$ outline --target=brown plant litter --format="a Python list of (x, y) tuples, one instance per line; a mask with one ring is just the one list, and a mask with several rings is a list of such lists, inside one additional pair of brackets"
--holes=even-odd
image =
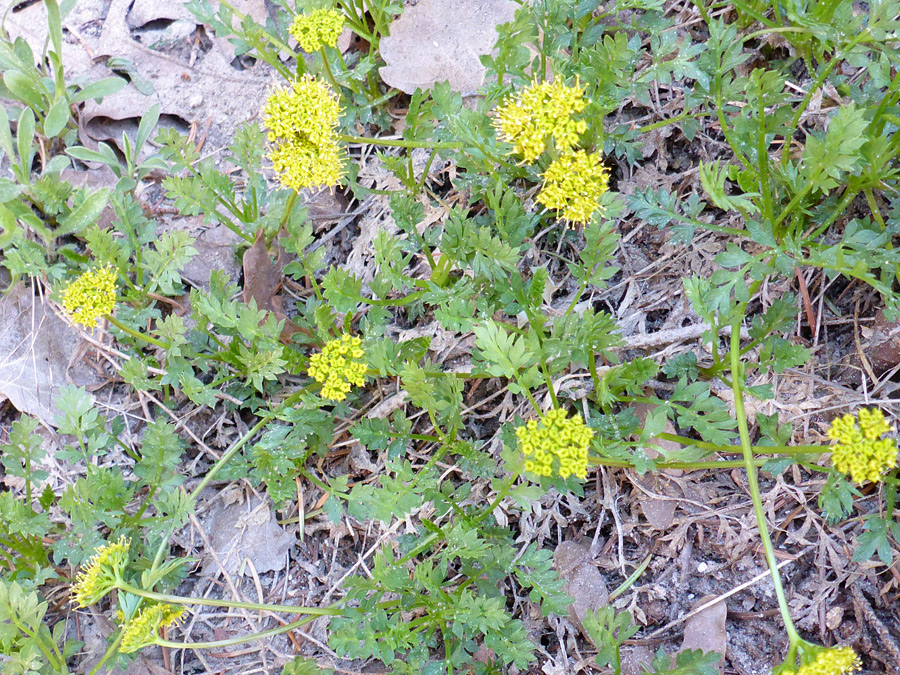
[[(742, 470), (643, 476), (605, 468), (589, 476), (583, 498), (549, 492), (528, 513), (500, 504), (497, 521), (514, 529), (520, 545), (536, 544), (556, 551), (556, 566), (579, 601), (569, 617), (543, 619), (528, 597), (510, 598), (539, 648), (532, 674), (591, 673), (594, 648), (578, 628), (585, 611), (598, 607), (649, 556), (647, 569), (612, 605), (632, 612), (643, 630), (625, 646), (625, 673), (636, 673), (660, 646), (674, 653), (680, 645), (725, 651), (725, 675), (763, 675), (782, 656), (785, 644)], [(130, 60), (137, 80), (152, 83), (152, 94), (142, 93), (135, 84), (81, 111), (82, 142), (94, 148), (98, 139), (118, 140), (154, 102), (160, 103), (164, 121), (191, 132), (203, 151), (214, 157), (228, 144), (232, 130), (254, 117), (273, 76), (263, 62), (238, 70), (231, 47), (196, 24), (186, 38), (155, 50), (139, 41), (140, 30), (154, 22), (193, 21), (175, 3), (83, 2), (70, 18), (64, 54), (71, 73), (110, 76), (100, 56)], [(241, 501), (226, 505), (211, 497), (209, 512), (187, 526), (177, 539), (184, 552), (200, 554), (206, 562), (183, 582), (184, 594), (317, 606), (341, 596), (344, 579), (367, 570), (379, 546), (410, 530), (419, 512), (385, 527), (348, 519), (333, 524), (318, 512), (327, 496), (310, 484), (298, 485), (299, 509), (278, 514), (237, 480)], [(854, 541), (863, 528), (858, 518), (828, 527), (816, 504), (821, 475), (794, 470), (775, 478), (762, 473), (763, 500), (797, 626), (824, 643), (852, 643), (884, 673), (900, 673), (900, 572), (873, 563), (850, 563)], [(126, 394), (113, 381), (126, 356), (111, 348), (106, 334), (80, 335), (54, 315), (44, 289), (21, 285), (0, 299), (0, 394), (10, 399), (0, 410), (5, 425), (24, 410), (52, 424), (54, 392), (66, 382), (107, 387), (96, 392), (113, 411), (128, 413), (127, 443), (158, 407), (192, 443), (194, 453), (186, 471), (198, 471), (248, 428), (242, 415), (219, 408), (199, 412), (185, 399), (169, 407), (147, 392)], [(820, 442), (830, 417), (862, 402), (892, 405), (899, 377), (895, 325), (879, 316), (878, 298), (865, 288), (816, 273), (803, 278), (814, 314), (799, 306), (793, 340), (813, 350), (808, 364), (773, 377), (779, 414), (795, 424), (794, 444)], [(686, 246), (624, 214), (615, 224), (621, 235), (615, 263), (622, 271), (589, 301), (615, 315), (625, 341), (621, 359), (644, 356), (658, 361), (692, 351), (702, 365), (711, 361), (700, 336), (707, 328), (686, 302), (681, 278), (716, 270), (714, 258), (730, 240), (724, 235), (704, 232)], [(420, 0), (404, 12), (384, 41), (383, 80), (407, 92), (445, 80), (462, 93), (473, 93), (483, 77), (477, 57), (490, 51), (496, 25), (511, 19), (516, 2)], [(382, 673), (380, 665), (343, 660), (327, 647), (327, 621), (318, 621), (286, 637), (220, 652), (155, 652), (142, 672), (273, 674), (298, 653), (340, 673)], [(397, 231), (383, 197), (359, 202), (342, 193), (325, 201), (313, 224), (327, 260), (339, 262), (367, 282), (377, 273), (372, 241), (379, 230)], [(697, 158), (718, 156), (716, 124), (706, 120), (693, 142), (672, 131), (652, 135), (635, 168), (610, 158), (621, 192), (664, 187), (685, 196), (698, 187)], [(286, 312), (278, 295), (301, 297), (309, 291), (282, 277), (278, 251), (259, 239), (242, 256), (220, 262), (235, 282), (242, 273), (244, 297), (273, 312)], [(495, 382), (473, 382), (465, 390), (465, 403), (484, 444), (499, 449), (498, 426), (522, 412), (507, 389)], [(311, 459), (317, 472), (348, 476), (351, 483), (376, 481), (385, 457), (365, 454), (346, 431), (357, 418), (342, 420), (328, 455)], [(272, 627), (280, 620), (259, 613), (206, 611), (193, 615), (186, 629), (193, 640), (220, 639)], [(647, 124), (673, 114), (683, 93), (678, 83), (654, 92), (653, 102), (628, 100), (608, 118), (609, 125)], [(449, 340), (427, 316), (391, 330), (432, 336), (432, 355), (456, 372), (471, 368), (471, 339)], [(538, 242), (529, 263), (549, 270), (554, 306), (567, 307), (578, 285)], [(7, 25), (14, 34), (41, 43), (42, 2), (13, 11)], [(407, 401), (386, 381), (357, 416), (384, 417)], [(204, 229), (206, 225), (169, 217), (157, 185), (143, 192), (145, 210), (176, 227)], [(375, 156), (363, 156), (359, 180), (366, 187), (390, 188), (392, 179)], [(762, 288), (754, 303), (758, 311), (799, 285), (797, 278)], [(426, 178), (428, 185), (443, 185), (454, 165), (436, 160)], [(690, 6), (669, 1), (666, 6), (683, 20), (679, 36), (697, 21)], [(884, 509), (879, 492), (867, 490), (858, 504), (869, 514)], [(831, 104), (827, 99), (810, 105), (804, 120), (815, 126)], [(198, 288), (208, 284), (210, 265), (184, 275)], [(430, 433), (427, 417), (410, 409), (414, 432)], [(220, 230), (210, 236), (209, 248), (234, 246)], [(558, 382), (561, 394), (583, 391), (583, 382)], [(412, 448), (408, 459), (418, 468), (428, 460), (422, 449)], [(446, 218), (446, 208), (429, 205), (430, 223)], [(651, 381), (651, 391), (664, 398), (672, 383)], [(87, 634), (89, 653), (109, 633)], [(474, 32), (465, 12), (483, 17)], [(51, 478), (58, 489), (67, 479), (57, 470)], [(868, 369), (859, 358), (876, 347)], [(72, 622), (83, 627), (97, 616)], [(129, 465), (125, 454), (110, 459)]]

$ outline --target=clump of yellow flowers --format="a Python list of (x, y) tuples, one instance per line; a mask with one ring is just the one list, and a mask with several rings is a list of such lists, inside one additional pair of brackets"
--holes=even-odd
[(586, 106), (583, 88), (576, 84), (570, 88), (558, 81), (552, 83), (544, 82), (535, 82), (520, 92), (519, 96), (509, 100), (498, 108), (495, 124), (500, 132), (501, 138), (513, 144), (516, 153), (529, 163), (533, 163), (545, 151), (547, 138), (552, 136), (559, 150), (570, 149), (576, 145), (580, 135), (588, 129), (585, 120), (573, 120), (573, 115), (581, 113)]
[(115, 543), (109, 543), (97, 549), (84, 568), (78, 573), (73, 589), (71, 599), (73, 603), (80, 607), (86, 607), (96, 603), (117, 586), (122, 580), (122, 575), (128, 560), (128, 554), (130, 546), (130, 540), (122, 535)]
[(307, 52), (313, 52), (325, 46), (335, 47), (342, 30), (344, 22), (343, 14), (333, 9), (327, 8), (314, 10), (308, 14), (298, 14), (289, 29), (290, 35), (296, 39), (301, 49)]
[(320, 352), (310, 357), (308, 370), (308, 374), (322, 385), (321, 396), (334, 401), (343, 401), (353, 385), (363, 386), (367, 366), (361, 338), (345, 334), (340, 338), (327, 342)]
[(578, 223), (587, 223), (598, 207), (597, 198), (608, 189), (608, 172), (597, 153), (588, 153), (583, 150), (575, 150), (562, 155), (551, 163), (544, 175), (544, 186), (537, 197), (537, 201), (547, 207), (560, 211), (562, 218), (568, 221)]
[(87, 271), (71, 282), (62, 292), (62, 305), (67, 315), (75, 322), (89, 328), (95, 327), (98, 319), (113, 312), (116, 301), (116, 288), (117, 272), (112, 268), (108, 266)]
[(827, 648), (803, 642), (798, 646), (802, 647), (801, 664), (783, 664), (773, 670), (773, 675), (845, 675), (855, 672), (862, 666), (859, 658), (851, 647), (841, 647)]
[(559, 211), (562, 219), (574, 223), (586, 224), (600, 207), (598, 200), (608, 189), (609, 174), (599, 153), (590, 153), (576, 148), (581, 136), (588, 128), (585, 120), (576, 118), (588, 105), (584, 97), (585, 89), (576, 81), (575, 86), (567, 86), (559, 82), (535, 82), (498, 108), (495, 123), (501, 139), (513, 144), (514, 150), (527, 163), (534, 163), (548, 147), (548, 139), (553, 138), (555, 157), (543, 174), (544, 186), (536, 200), (545, 206)]
[(288, 87), (275, 89), (267, 99), (263, 109), (264, 122), (268, 128), (267, 139), (270, 144), (269, 157), (281, 183), (286, 187), (297, 190), (307, 187), (337, 185), (343, 173), (342, 163), (343, 155), (336, 133), (341, 110), (336, 94), (326, 85), (307, 73)]
[(540, 420), (533, 419), (515, 430), (521, 452), (525, 458), (525, 471), (541, 476), (550, 476), (556, 473), (565, 480), (573, 474), (581, 479), (586, 478), (588, 447), (593, 436), (593, 430), (586, 426), (578, 413), (568, 419), (566, 411), (559, 409), (549, 410)]
[(122, 653), (131, 653), (156, 643), (159, 637), (158, 633), (161, 628), (168, 627), (179, 622), (185, 611), (183, 607), (164, 603), (151, 605), (138, 611), (134, 618), (124, 625), (122, 637), (119, 648)]
[(881, 436), (892, 431), (881, 410), (860, 408), (856, 416), (848, 414), (834, 420), (826, 435), (836, 443), (832, 449), (832, 464), (837, 471), (849, 475), (853, 481), (860, 484), (866, 481), (878, 482), (885, 471), (896, 467), (898, 450), (896, 440)]

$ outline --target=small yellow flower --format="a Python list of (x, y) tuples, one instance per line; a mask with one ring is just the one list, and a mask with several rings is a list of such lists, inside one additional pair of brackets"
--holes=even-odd
[(156, 643), (159, 637), (159, 630), (177, 623), (180, 621), (185, 611), (183, 607), (163, 603), (155, 604), (138, 611), (135, 617), (124, 625), (122, 639), (120, 645), (120, 651), (124, 653), (131, 653)]
[(343, 152), (336, 142), (316, 146), (300, 142), (285, 142), (270, 150), (269, 157), (281, 184), (296, 191), (306, 187), (319, 186), (333, 186), (340, 182), (343, 172)]
[(122, 535), (116, 543), (109, 543), (97, 549), (86, 566), (78, 573), (72, 592), (71, 601), (79, 607), (86, 607), (97, 602), (112, 590), (122, 579), (122, 574), (128, 559), (130, 540)]
[(552, 83), (535, 81), (532, 85), (521, 91), (518, 96), (506, 101), (498, 108), (495, 123), (501, 139), (513, 144), (515, 152), (521, 156), (525, 162), (534, 162), (545, 149), (547, 136), (552, 136), (558, 150), (567, 150), (576, 146), (580, 135), (586, 131), (587, 125), (584, 120), (574, 120), (573, 116), (582, 112), (587, 104), (584, 95), (585, 90), (576, 82), (574, 86), (568, 87), (558, 81)]
[(797, 675), (844, 675), (857, 671), (861, 665), (859, 658), (851, 647), (839, 647), (828, 649), (821, 648), (813, 651), (812, 660), (802, 659), (804, 662), (797, 671)]
[(583, 150), (575, 150), (563, 154), (551, 163), (544, 175), (544, 184), (536, 200), (547, 207), (558, 210), (562, 219), (574, 223), (587, 224), (594, 212), (601, 208), (598, 202), (600, 196), (608, 190), (609, 174), (599, 153), (588, 153)]
[(313, 52), (325, 46), (335, 47), (343, 28), (344, 18), (341, 13), (333, 9), (317, 9), (308, 14), (300, 14), (296, 16), (292, 25), (289, 29), (289, 33), (296, 39), (301, 49), (307, 52)]
[(308, 374), (322, 385), (321, 396), (334, 401), (343, 401), (353, 385), (362, 387), (367, 366), (361, 338), (344, 334), (341, 338), (329, 341), (320, 352), (310, 357), (308, 370)]
[(881, 437), (892, 430), (880, 409), (859, 409), (856, 416), (848, 414), (834, 420), (826, 435), (836, 443), (832, 449), (832, 464), (837, 471), (849, 475), (853, 481), (860, 484), (866, 481), (879, 482), (884, 472), (897, 466), (898, 447), (895, 440)]
[(268, 128), (267, 139), (270, 143), (269, 156), (282, 184), (295, 190), (320, 185), (334, 185), (339, 182), (343, 172), (342, 151), (336, 133), (341, 109), (335, 94), (330, 88), (307, 73), (288, 88), (275, 89), (269, 96), (263, 108), (263, 119)]
[(533, 419), (516, 429), (520, 449), (525, 459), (525, 471), (541, 476), (550, 476), (555, 472), (565, 480), (573, 474), (582, 479), (586, 478), (588, 447), (594, 433), (583, 421), (579, 413), (568, 419), (565, 410), (554, 409), (547, 412), (539, 421)]
[(71, 282), (62, 292), (62, 304), (65, 311), (73, 321), (89, 328), (95, 327), (98, 319), (113, 312), (115, 305), (117, 272), (112, 268), (108, 266), (87, 271)]

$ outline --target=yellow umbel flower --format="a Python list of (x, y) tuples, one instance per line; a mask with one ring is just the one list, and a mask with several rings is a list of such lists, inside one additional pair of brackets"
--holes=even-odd
[(163, 603), (155, 604), (138, 611), (137, 615), (123, 626), (123, 633), (119, 649), (123, 653), (131, 653), (156, 643), (159, 637), (158, 633), (161, 628), (168, 627), (179, 622), (185, 611), (183, 607)]
[(130, 540), (122, 535), (116, 543), (109, 543), (97, 549), (85, 567), (78, 573), (72, 592), (71, 601), (79, 607), (86, 607), (99, 601), (122, 581), (122, 574), (128, 559)]
[(296, 39), (301, 49), (307, 52), (313, 52), (325, 46), (335, 47), (343, 28), (344, 18), (341, 13), (333, 9), (317, 9), (308, 14), (300, 14), (296, 16), (289, 30), (290, 35)]
[(844, 675), (857, 671), (861, 665), (859, 658), (851, 647), (839, 647), (828, 649), (822, 648), (814, 650), (810, 660), (803, 658), (803, 662), (797, 671), (797, 675)]
[(550, 476), (555, 472), (564, 479), (574, 474), (582, 479), (586, 477), (588, 446), (595, 432), (585, 425), (580, 415), (576, 414), (571, 418), (567, 418), (565, 410), (554, 409), (547, 412), (539, 421), (534, 419), (515, 429), (520, 449), (525, 459), (525, 471), (541, 476)]
[(878, 482), (885, 471), (896, 467), (898, 448), (895, 440), (881, 437), (892, 430), (880, 409), (862, 409), (857, 410), (857, 417), (847, 414), (834, 420), (827, 433), (828, 437), (836, 442), (832, 449), (832, 464), (837, 471), (849, 475), (853, 481), (860, 484), (866, 481)]
[(536, 200), (545, 206), (559, 211), (561, 219), (574, 223), (587, 224), (594, 212), (601, 208), (598, 202), (600, 196), (608, 190), (609, 174), (599, 153), (588, 153), (583, 150), (576, 150), (563, 154), (551, 163), (544, 175), (544, 185)]
[(342, 151), (336, 135), (341, 109), (335, 94), (330, 88), (307, 73), (288, 88), (279, 88), (271, 93), (263, 108), (263, 119), (268, 128), (267, 139), (270, 144), (269, 156), (282, 184), (295, 190), (320, 185), (336, 185), (342, 176)]
[(71, 282), (62, 292), (62, 304), (65, 311), (73, 321), (89, 328), (95, 327), (98, 319), (113, 312), (115, 305), (117, 272), (112, 268), (108, 266), (87, 271)]
[(308, 371), (308, 375), (322, 384), (321, 397), (340, 402), (345, 399), (352, 386), (363, 386), (367, 366), (361, 338), (344, 334), (341, 338), (329, 341), (320, 352), (310, 357)]
[(285, 142), (270, 150), (269, 157), (282, 185), (297, 191), (305, 187), (320, 186), (333, 186), (339, 182), (343, 174), (343, 153), (337, 142), (314, 146), (308, 143), (292, 142)]
[(587, 125), (584, 120), (576, 120), (572, 117), (582, 112), (588, 103), (584, 98), (584, 89), (576, 82), (574, 86), (568, 87), (558, 81), (552, 83), (535, 81), (532, 85), (521, 91), (518, 96), (506, 101), (498, 108), (495, 125), (502, 140), (512, 143), (515, 151), (526, 162), (534, 162), (544, 150), (547, 137), (552, 136), (555, 141), (557, 149), (564, 150), (570, 149), (576, 145), (580, 135), (586, 131)]

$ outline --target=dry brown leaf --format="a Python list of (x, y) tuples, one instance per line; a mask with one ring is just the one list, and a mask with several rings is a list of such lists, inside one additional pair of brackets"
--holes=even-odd
[(247, 304), (254, 299), (258, 308), (272, 313), (277, 320), (284, 322), (281, 335), (283, 342), (301, 330), (282, 312), (282, 297), (275, 294), (281, 284), (282, 271), (286, 263), (284, 250), (276, 241), (277, 258), (274, 264), (267, 248), (262, 228), (257, 232), (254, 244), (245, 251), (243, 258), (244, 283), (243, 300)]
[[(724, 601), (720, 601), (685, 620), (683, 641), (680, 650), (693, 649), (700, 649), (706, 652), (713, 651), (723, 655), (716, 665), (720, 673), (724, 670), (724, 658), (727, 646), (726, 620), (727, 608)], [(714, 599), (715, 596), (704, 596), (695, 603), (692, 609), (700, 606)]]
[(646, 646), (642, 645), (635, 645), (633, 646), (624, 646), (621, 651), (620, 659), (621, 657), (622, 675), (645, 675), (650, 669), (654, 654), (653, 650)]
[(0, 298), (0, 400), (7, 398), (17, 410), (36, 416), (45, 424), (55, 426), (54, 420), (58, 413), (54, 402), (59, 395), (60, 388), (68, 384), (91, 387), (100, 384), (103, 380), (78, 356), (84, 343), (77, 331), (56, 315), (40, 298), (36, 298), (30, 285), (21, 283)]
[(159, 2), (159, 0), (135, 0), (127, 14), (126, 20), (129, 27), (138, 28), (154, 22), (165, 20), (173, 21), (182, 20), (194, 20), (185, 3), (173, 2)]
[[(879, 376), (900, 364), (900, 321), (888, 321), (882, 309), (877, 312), (874, 320), (870, 326), (860, 328), (861, 341), (864, 347), (864, 355), (868, 358), (871, 367), (875, 374)], [(851, 358), (853, 364), (858, 366), (859, 354), (854, 354)]]
[[(674, 516), (678, 503), (675, 498), (684, 497), (683, 492), (678, 484), (670, 480), (666, 476), (682, 476), (683, 470), (665, 470), (642, 477), (631, 475), (630, 479), (639, 487), (637, 495), (642, 511), (652, 527), (659, 530), (668, 530), (674, 522)], [(634, 406), (634, 411), (642, 425), (647, 416), (656, 406), (640, 403)], [(657, 437), (653, 439), (654, 443), (663, 449), (672, 450), (680, 449), (680, 444)], [(675, 434), (676, 430), (671, 421), (667, 420), (664, 430), (665, 433)], [(654, 460), (661, 454), (653, 448), (645, 448), (645, 452)], [(651, 495), (658, 495), (669, 498), (658, 498)]]
[[(195, 123), (202, 126), (200, 132), (214, 145), (223, 145), (228, 142), (236, 126), (256, 116), (270, 82), (271, 69), (261, 62), (254, 67), (239, 71), (232, 67), (233, 49), (225, 39), (213, 38), (211, 48), (206, 54), (201, 53), (193, 65), (174, 57), (150, 49), (132, 38), (127, 22), (131, 0), (112, 0), (99, 37), (90, 43), (95, 56), (112, 56), (132, 62), (139, 77), (153, 86), (154, 90), (150, 96), (143, 95), (131, 84), (100, 102), (86, 101), (83, 112), (85, 129), (89, 137), (81, 140), (87, 145), (95, 145), (95, 138), (116, 136), (124, 129), (108, 127), (110, 120), (133, 120), (128, 124), (136, 127), (137, 122), (154, 103), (160, 103), (163, 123), (188, 125)], [(172, 14), (166, 10), (162, 15)]]
[(182, 277), (198, 288), (208, 291), (212, 270), (219, 270), (225, 272), (233, 282), (237, 281), (241, 268), (237, 261), (235, 254), (236, 247), (242, 240), (240, 236), (223, 224), (215, 224), (211, 226), (204, 226), (204, 216), (191, 216), (172, 220), (173, 227), (190, 232), (195, 238), (193, 246), (199, 252), (179, 272)]
[(474, 94), (484, 82), (485, 70), (480, 61), (480, 56), (490, 53), (497, 39), (496, 26), (512, 21), (519, 5), (511, 0), (458, 0), (454, 3), (443, 0), (420, 0), (415, 6), (407, 7), (399, 18), (391, 24), (389, 36), (380, 41), (381, 54), (386, 64), (379, 72), (385, 83), (410, 94), (418, 88), (427, 89), (439, 82), (448, 81), (452, 89), (466, 95)]
[(257, 231), (254, 244), (245, 251), (243, 258), (244, 284), (243, 293), (244, 303), (249, 304), (251, 300), (255, 300), (258, 308), (269, 310), (273, 309), (273, 298), (281, 282), (281, 271), (283, 263), (274, 264), (269, 254), (265, 239), (263, 229)]
[[(0, 0), (0, 14), (3, 18), (3, 27), (9, 34), (10, 39), (14, 40), (20, 37), (26, 41), (38, 58), (49, 36), (46, 7), (43, 2), (24, 3), (19, 0)], [(62, 47), (62, 59), (67, 80), (84, 74), (93, 68), (92, 58), (75, 37), (65, 33)], [(87, 1), (76, 5), (64, 21), (64, 26), (73, 28), (81, 22), (81, 18), (96, 17), (97, 10), (77, 6), (92, 4)], [(102, 70), (106, 69), (98, 66)]]
[(203, 523), (213, 550), (205, 555), (202, 575), (218, 574), (221, 565), (225, 573), (234, 574), (239, 571), (244, 560), (249, 560), (258, 574), (284, 569), (287, 562), (287, 554), (296, 537), (279, 526), (270, 505), (254, 497), (243, 503), (224, 504), (219, 500), (211, 507)]
[(575, 599), (568, 611), (568, 617), (572, 622), (585, 636), (589, 638), (582, 625), (582, 620), (587, 613), (607, 606), (609, 599), (608, 589), (598, 568), (591, 563), (589, 546), (572, 541), (563, 541), (557, 547), (554, 553), (554, 565), (559, 575), (566, 583), (565, 592)]

